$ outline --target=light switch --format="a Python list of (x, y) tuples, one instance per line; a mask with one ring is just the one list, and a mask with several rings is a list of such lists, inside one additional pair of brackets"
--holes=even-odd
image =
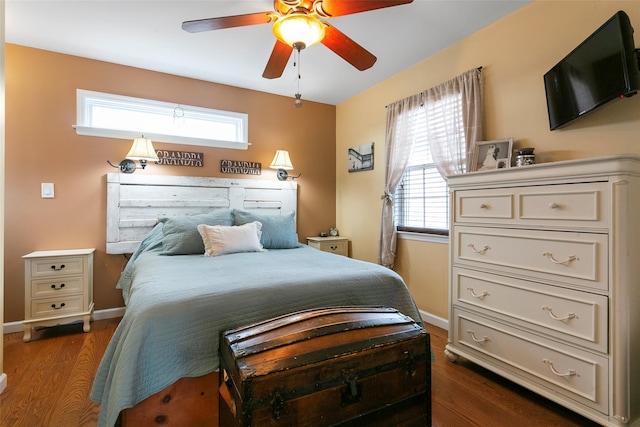
[(41, 197), (44, 198), (54, 198), (54, 183), (41, 183)]

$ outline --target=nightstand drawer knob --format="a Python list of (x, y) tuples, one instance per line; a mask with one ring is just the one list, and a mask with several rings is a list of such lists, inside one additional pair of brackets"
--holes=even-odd
[(51, 307), (52, 308), (56, 310), (58, 310), (64, 307), (65, 305), (65, 303), (60, 303), (59, 307), (58, 305), (57, 307), (56, 304), (52, 304)]
[(331, 249), (335, 251), (338, 247), (339, 246), (330, 246)]
[(54, 290), (60, 290), (64, 288), (65, 286), (65, 284), (63, 283), (61, 284), (59, 285), (61, 286), (56, 286), (56, 284), (52, 284), (51, 287)]
[(51, 269), (55, 271), (59, 271), (64, 269), (65, 268), (65, 264), (61, 264), (58, 268), (56, 265), (51, 265)]

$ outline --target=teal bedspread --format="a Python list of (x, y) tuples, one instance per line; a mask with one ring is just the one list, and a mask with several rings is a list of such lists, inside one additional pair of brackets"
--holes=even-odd
[(99, 426), (113, 426), (121, 410), (128, 408), (184, 377), (198, 377), (215, 371), (219, 368), (218, 351), (219, 335), (221, 331), (297, 311), (321, 307), (362, 305), (394, 307), (421, 323), (418, 311), (402, 279), (394, 272), (381, 266), (319, 251), (306, 246), (296, 249), (271, 250), (258, 253), (242, 253), (213, 257), (196, 255), (176, 256), (163, 256), (151, 233), (146, 242), (131, 258), (119, 284), (127, 301), (127, 310), (104, 355), (94, 380), (91, 399), (101, 404)]

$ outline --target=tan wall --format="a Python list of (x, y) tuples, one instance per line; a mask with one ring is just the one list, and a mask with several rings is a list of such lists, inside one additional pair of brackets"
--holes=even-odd
[[(614, 102), (558, 131), (549, 131), (542, 74), (547, 71), (617, 11), (625, 9), (636, 29), (634, 42), (640, 48), (640, 1), (554, 1), (538, 0), (439, 53), (402, 72), (371, 89), (337, 106), (337, 224), (342, 234), (351, 238), (352, 257), (375, 262), (377, 253), (381, 204), (380, 197), (384, 187), (384, 142), (386, 105), (436, 85), (475, 67), (483, 66), (486, 119), (486, 139), (514, 137), (519, 146), (536, 147), (537, 161), (553, 161), (625, 153), (640, 153), (640, 96)], [(447, 319), (447, 283), (448, 245), (403, 240), (399, 245), (396, 269), (405, 279), (421, 309)], [(375, 167), (373, 172), (347, 173), (347, 147), (371, 141), (375, 142)]]
[[(157, 143), (155, 148), (204, 152), (204, 168), (151, 165), (135, 174), (154, 174), (256, 178), (248, 175), (221, 175), (220, 159), (244, 160), (262, 163), (263, 173), (257, 179), (276, 180), (275, 172), (268, 168), (276, 149), (283, 147), (289, 150), (296, 174), (302, 172), (299, 180), (298, 231), (301, 240), (335, 225), (335, 106), (305, 101), (303, 108), (295, 109), (291, 98), (278, 96), (97, 61), (8, 44), (6, 48), (6, 137), (5, 322), (24, 319), (24, 269), (21, 256), (35, 250), (63, 249), (85, 247), (96, 247), (94, 290), (96, 309), (123, 307), (121, 295), (114, 287), (124, 262), (124, 257), (105, 254), (106, 190), (105, 173), (116, 172), (105, 161), (120, 162), (130, 147), (131, 140), (77, 136), (71, 126), (76, 123), (76, 88), (247, 113), (249, 117), (249, 140), (253, 145), (246, 151)], [(55, 199), (40, 199), (40, 185), (43, 181), (55, 183)]]

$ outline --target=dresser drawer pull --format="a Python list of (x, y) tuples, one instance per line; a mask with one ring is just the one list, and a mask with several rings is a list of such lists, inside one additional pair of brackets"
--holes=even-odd
[(472, 340), (477, 343), (483, 343), (489, 341), (491, 340), (486, 336), (480, 339), (477, 338), (472, 330), (467, 330), (467, 332), (471, 337)]
[(51, 265), (51, 267), (50, 268), (55, 271), (60, 271), (64, 269), (66, 265), (62, 264), (58, 267), (55, 265)]
[(471, 294), (474, 297), (478, 299), (481, 299), (485, 297), (485, 296), (489, 296), (491, 294), (487, 291), (484, 291), (480, 294), (476, 294), (473, 288), (471, 287), (467, 287), (467, 289)]
[(483, 209), (488, 209), (489, 207), (489, 206), (483, 203), (481, 205), (480, 203), (480, 208)]
[(558, 204), (554, 202), (550, 203), (549, 203), (548, 207), (551, 209), (559, 209), (561, 206)]
[(566, 373), (561, 373), (556, 370), (553, 365), (553, 362), (547, 359), (543, 359), (543, 363), (547, 364), (550, 368), (553, 374), (557, 376), (563, 377), (576, 376), (577, 374), (575, 369), (571, 369)]
[(555, 259), (551, 253), (546, 252), (542, 254), (542, 255), (546, 257), (552, 262), (556, 264), (568, 264), (579, 259), (577, 256), (573, 255), (569, 256), (569, 258), (563, 261), (558, 261), (560, 260)]
[(63, 289), (65, 286), (64, 282), (63, 284), (62, 282), (58, 288), (55, 284), (53, 284), (51, 285), (51, 289), (56, 290), (56, 291), (59, 290)]
[(545, 306), (544, 305), (541, 309), (547, 311), (550, 317), (555, 320), (559, 321), (563, 321), (572, 319), (577, 317), (575, 313), (567, 313), (567, 316), (563, 318), (558, 317), (553, 313), (552, 308)]
[(336, 250), (338, 249), (338, 246), (330, 246), (330, 249), (335, 251)]
[(57, 307), (56, 304), (51, 304), (51, 308), (56, 309), (54, 310), (58, 310), (64, 307), (65, 305), (65, 303), (60, 303), (59, 307), (58, 305)]
[(479, 254), (484, 254), (487, 250), (492, 249), (488, 246), (485, 246), (481, 249), (480, 250), (476, 249), (474, 245), (472, 244), (468, 244), (468, 246), (474, 253)]

